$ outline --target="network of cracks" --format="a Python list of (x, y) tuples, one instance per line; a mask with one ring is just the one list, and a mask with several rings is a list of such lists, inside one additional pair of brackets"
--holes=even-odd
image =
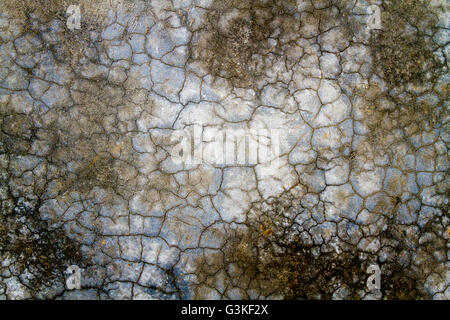
[[(360, 0), (226, 0), (78, 1), (80, 28), (68, 28), (70, 0), (4, 0), (0, 5), (0, 277), (0, 299), (449, 299), (449, 245), (450, 229), (448, 210), (449, 78), (448, 73), (450, 13), (447, 1), (405, 0), (378, 1)], [(196, 136), (189, 143), (202, 161), (175, 161), (180, 133)], [(74, 265), (82, 269), (80, 288), (67, 289), (67, 268)], [(250, 158), (250, 140), (278, 150), (270, 156)], [(370, 266), (379, 266), (381, 286), (375, 290), (368, 284)], [(220, 161), (208, 161), (209, 146), (222, 157)], [(217, 142), (238, 131), (230, 145)]]

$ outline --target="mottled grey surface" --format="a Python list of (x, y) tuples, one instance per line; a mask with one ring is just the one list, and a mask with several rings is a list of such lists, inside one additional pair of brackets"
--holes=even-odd
[[(267, 53), (265, 64), (270, 66), (254, 86), (238, 88), (225, 79), (212, 77), (205, 66), (192, 59), (192, 52), (212, 1), (162, 1), (151, 1), (147, 8), (127, 14), (121, 8), (113, 8), (104, 23), (72, 32), (75, 38), (71, 39), (62, 19), (32, 28), (4, 13), (0, 14), (0, 105), (1, 117), (0, 168), (0, 197), (3, 212), (27, 208), (56, 228), (63, 228), (68, 237), (75, 240), (87, 262), (82, 278), (82, 290), (66, 291), (62, 281), (40, 291), (38, 297), (137, 299), (173, 299), (194, 297), (192, 286), (196, 281), (195, 258), (219, 251), (224, 244), (223, 232), (245, 223), (256, 204), (269, 204), (271, 199), (287, 194), (292, 200), (292, 232), (319, 253), (357, 248), (363, 261), (365, 252), (381, 264), (395, 255), (384, 233), (389, 220), (401, 227), (408, 247), (403, 248), (405, 268), (421, 269), (423, 280), (417, 283), (436, 299), (450, 298), (448, 266), (448, 146), (449, 140), (448, 117), (439, 118), (438, 125), (408, 133), (394, 130), (385, 134), (381, 152), (370, 144), (371, 131), (362, 99), (354, 92), (374, 82), (386, 88), (382, 78), (372, 73), (372, 59), (368, 46), (370, 31), (365, 29), (349, 39), (336, 21), (320, 21), (310, 16), (314, 9), (334, 10), (328, 1), (299, 2), (294, 14), (307, 22), (287, 52)], [(170, 155), (174, 144), (169, 135), (178, 129), (190, 129), (195, 125), (205, 125), (204, 138), (208, 142), (208, 130), (269, 127), (281, 129), (279, 164), (268, 169), (263, 164), (235, 165), (181, 165), (173, 162)], [(0, 271), (0, 298), (23, 299), (33, 296), (27, 283), (30, 272), (20, 268), (20, 259), (2, 251)], [(225, 286), (218, 280), (205, 296), (209, 298), (259, 297), (241, 284)], [(448, 11), (443, 13), (440, 31), (434, 37), (447, 64), (449, 35)], [(444, 241), (432, 253), (439, 263), (431, 270), (419, 267), (429, 258), (419, 247), (437, 239)], [(448, 104), (428, 90), (409, 88), (416, 96), (432, 101), (435, 109), (448, 109)], [(356, 19), (364, 18), (366, 0), (353, 10)], [(65, 50), (70, 46), (63, 39), (80, 46), (79, 56)], [(336, 288), (335, 298), (346, 298), (345, 289)], [(438, 81), (447, 87), (449, 78), (445, 73)], [(380, 298), (361, 291), (361, 298)], [(282, 35), (274, 35), (271, 41), (282, 42)], [(429, 221), (433, 221), (433, 229), (426, 229)]]

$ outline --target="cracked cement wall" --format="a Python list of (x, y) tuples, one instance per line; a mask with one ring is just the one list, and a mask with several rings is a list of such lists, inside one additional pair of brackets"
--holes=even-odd
[[(254, 298), (301, 299), (449, 299), (448, 128), (449, 7), (445, 1), (432, 1), (280, 0), (226, 1), (210, 0), (104, 1), (94, 7), (86, 1), (46, 1), (3, 1), (0, 19), (0, 261), (0, 299), (186, 299)], [(171, 138), (176, 131), (192, 132), (201, 124), (204, 144), (210, 144), (219, 131), (233, 132), (263, 128), (281, 129), (278, 160), (267, 163), (176, 163), (172, 155), (178, 143)], [(66, 290), (64, 269), (73, 263), (83, 268), (80, 290)], [(366, 287), (368, 265), (377, 264), (381, 267), (381, 291), (373, 293)], [(68, 30), (65, 12), (70, 4), (81, 4), (81, 30)], [(369, 29), (367, 7), (377, 5), (381, 10), (382, 29)]]

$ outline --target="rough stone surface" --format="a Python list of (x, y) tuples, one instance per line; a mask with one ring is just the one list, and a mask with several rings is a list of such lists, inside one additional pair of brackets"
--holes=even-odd
[[(367, 1), (336, 19), (336, 1), (298, 1), (284, 9), (298, 26), (295, 33), (274, 32), (268, 36), (262, 27), (255, 31), (242, 22), (217, 51), (221, 64), (214, 64), (193, 50), (201, 43), (208, 22), (216, 1), (174, 1), (156, 0), (130, 14), (114, 6), (105, 21), (99, 21), (93, 30), (77, 30), (70, 36), (52, 28), (51, 21), (32, 31), (6, 13), (0, 13), (0, 196), (2, 216), (0, 254), (0, 299), (24, 299), (42, 297), (69, 299), (102, 299), (267, 298), (284, 297), (261, 292), (231, 270), (237, 266), (232, 264), (204, 271), (226, 255), (246, 252), (239, 242), (232, 251), (225, 249), (236, 242), (224, 240), (246, 227), (265, 239), (300, 239), (315, 258), (328, 253), (352, 252), (362, 266), (372, 260), (381, 265), (385, 277), (390, 280), (389, 263), (401, 261), (403, 270), (420, 270), (416, 287), (435, 299), (449, 299), (448, 257), (449, 221), (448, 214), (448, 96), (444, 99), (436, 92), (449, 84), (448, 73), (439, 79), (441, 85), (414, 84), (392, 87), (376, 70), (370, 48), (370, 33), (356, 30), (350, 38), (343, 18), (358, 23)], [(73, 260), (66, 246), (61, 249), (67, 259), (60, 267), (79, 262), (84, 269), (80, 290), (68, 291), (58, 277), (49, 287), (35, 287), (35, 293), (24, 276), (27, 272), (41, 278), (40, 269), (23, 270), (10, 245), (21, 238), (11, 230), (28, 221), (23, 211), (44, 222), (49, 230), (61, 230), (67, 245), (73, 240), (82, 258)], [(211, 160), (212, 142), (221, 133), (251, 132), (247, 138), (273, 145), (275, 140), (256, 129), (278, 129), (280, 153), (258, 155), (257, 160), (228, 158), (221, 162), (175, 163), (173, 133), (193, 130), (202, 125), (203, 156)], [(426, 101), (434, 106), (433, 113), (441, 115), (435, 123), (421, 122), (418, 115), (403, 123), (407, 115), (388, 98), (389, 94), (410, 104)], [(439, 52), (449, 59), (449, 25), (434, 30)], [(348, 299), (351, 289), (339, 283), (329, 298)], [(377, 295), (361, 289), (358, 298), (390, 298), (386, 290)], [(380, 110), (390, 115), (375, 123), (371, 117)], [(22, 241), (39, 241), (39, 230)], [(65, 39), (80, 47), (75, 54)], [(247, 142), (237, 139), (236, 150)], [(225, 272), (234, 276), (225, 284)], [(202, 258), (212, 262), (198, 267)], [(231, 74), (230, 65), (240, 72)]]

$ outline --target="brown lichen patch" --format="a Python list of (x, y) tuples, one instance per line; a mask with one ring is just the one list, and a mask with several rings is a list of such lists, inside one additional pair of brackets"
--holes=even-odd
[(405, 269), (400, 265), (396, 264), (394, 265), (389, 265), (389, 267), (384, 269), (384, 272), (389, 275), (389, 282), (385, 283), (385, 287), (382, 287), (386, 299), (391, 300), (414, 300), (418, 298), (418, 297), (429, 298), (425, 295), (424, 297), (417, 289), (416, 279), (411, 276), (405, 275)]
[(106, 17), (108, 10), (114, 8), (119, 8), (128, 10), (132, 10), (134, 6), (131, 1), (125, 0), (103, 0), (92, 2), (93, 1), (80, 0), (75, 2), (68, 0), (3, 0), (0, 5), (0, 8), (16, 19), (23, 20), (30, 18), (30, 16), (34, 16), (44, 23), (50, 22), (54, 19), (60, 19), (64, 18), (67, 10), (71, 5), (78, 5), (82, 10), (82, 14), (87, 14), (94, 17), (98, 20)]
[[(331, 299), (338, 289), (347, 291), (346, 299), (362, 299), (361, 293), (367, 289), (366, 284), (368, 276), (366, 272), (369, 262), (361, 260), (357, 249), (347, 251), (340, 253), (333, 252), (316, 254), (312, 246), (305, 244), (297, 237), (292, 237), (287, 241), (276, 235), (270, 237), (252, 228), (247, 229), (230, 231), (226, 237), (226, 243), (220, 252), (202, 256), (196, 260), (196, 270), (197, 282), (194, 286), (194, 295), (197, 300), (207, 298), (211, 291), (216, 289), (219, 282), (225, 287), (238, 288), (244, 298), (250, 298), (249, 291), (259, 297), (276, 297), (286, 299)], [(402, 267), (395, 262), (388, 262), (383, 267), (382, 285), (385, 299), (403, 299), (420, 297), (414, 279), (410, 278)], [(401, 286), (407, 284), (407, 289)]]
[(63, 11), (68, 1), (64, 0), (53, 0), (49, 1), (45, 0), (3, 0), (0, 8), (1, 8), (11, 15), (17, 19), (25, 19), (33, 14), (43, 20), (43, 22), (47, 22), (57, 17), (63, 16)]
[(387, 263), (383, 266), (382, 271), (387, 280), (382, 287), (383, 296), (387, 299), (431, 299), (432, 296), (425, 286), (425, 282), (430, 275), (434, 273), (445, 276), (447, 272), (446, 261), (446, 253), (442, 251), (446, 244), (440, 217), (434, 217), (422, 228), (415, 230), (411, 230), (408, 226), (395, 223), (395, 216), (391, 215), (388, 219), (387, 228), (383, 231), (381, 235), (385, 242), (390, 245), (392, 252), (391, 263)]
[(439, 61), (434, 53), (438, 47), (433, 42), (430, 36), (436, 30), (436, 26), (438, 19), (437, 12), (429, 5), (429, 1), (419, 0), (395, 0), (391, 1), (383, 2), (382, 20), (383, 24), (383, 29), (378, 32), (372, 33), (371, 46), (372, 54), (374, 58), (374, 65), (376, 72), (381, 74), (386, 82), (392, 86), (397, 86), (409, 83), (422, 83), (425, 81), (433, 81), (438, 77), (443, 66)]
[(445, 94), (448, 90), (448, 84), (441, 79), (447, 68), (439, 58), (439, 45), (433, 41), (433, 36), (438, 30), (439, 8), (426, 1), (405, 1), (395, 0), (382, 3), (381, 12), (382, 30), (371, 30), (370, 47), (373, 66), (372, 71), (377, 77), (371, 77), (367, 86), (356, 88), (355, 95), (361, 98), (359, 107), (365, 117), (362, 121), (369, 131), (367, 138), (370, 148), (360, 146), (359, 154), (369, 153), (380, 156), (393, 153), (392, 146), (398, 142), (406, 142), (413, 149), (410, 138), (422, 132), (440, 128), (448, 115), (448, 110), (445, 106), (446, 98)]
[(119, 177), (116, 170), (115, 170), (112, 158), (107, 156), (103, 157), (100, 155), (96, 155), (89, 165), (82, 169), (78, 174), (74, 182), (73, 188), (78, 191), (87, 193), (95, 187), (105, 188), (103, 189), (113, 188), (117, 185), (119, 181)]
[(282, 34), (286, 42), (294, 40), (300, 25), (299, 20), (291, 13), (296, 11), (295, 1), (265, 1), (254, 0), (245, 2), (240, 1), (238, 5), (233, 1), (215, 1), (208, 12), (206, 22), (199, 34), (199, 42), (193, 46), (193, 59), (203, 62), (209, 74), (230, 79), (236, 86), (244, 86), (249, 85), (259, 77), (263, 76), (265, 71), (263, 66), (265, 57), (270, 54), (277, 54), (281, 48), (274, 39), (275, 33)]
[[(80, 59), (84, 57), (86, 52), (92, 42), (92, 31), (99, 31), (108, 17), (108, 11), (111, 9), (119, 9), (129, 13), (135, 9), (134, 2), (127, 0), (106, 0), (94, 1), (80, 0), (75, 2), (67, 0), (4, 0), (0, 2), (0, 11), (7, 13), (8, 17), (15, 19), (15, 23), (19, 26), (24, 34), (42, 35), (42, 31), (50, 27), (53, 22), (60, 22), (61, 28), (59, 28), (57, 33), (59, 39), (48, 47), (58, 61), (70, 62), (72, 66), (78, 66)], [(70, 14), (66, 12), (71, 5), (77, 5), (80, 9), (80, 29), (69, 30), (66, 23)]]
[(348, 190), (342, 189), (341, 188), (336, 191), (336, 197), (335, 195), (336, 201), (339, 205), (339, 206), (344, 207), (344, 208), (348, 206), (349, 198), (353, 197), (352, 196), (352, 195)]
[(400, 200), (396, 198), (392, 198), (385, 195), (384, 195), (378, 199), (373, 210), (374, 213), (385, 215), (387, 213), (393, 212), (394, 208), (400, 203)]
[(175, 192), (176, 190), (176, 186), (174, 178), (172, 174), (160, 171), (153, 173), (149, 178), (147, 186), (146, 184), (146, 189), (151, 190), (155, 190), (158, 192)]
[(24, 285), (27, 286), (33, 296), (36, 297), (46, 288), (51, 287), (64, 282), (64, 273), (69, 265), (73, 265), (84, 266), (85, 261), (81, 254), (79, 245), (73, 240), (66, 235), (65, 230), (60, 227), (55, 228), (49, 226), (48, 222), (41, 219), (38, 213), (32, 208), (24, 206), (15, 206), (13, 210), (2, 211), (0, 215), (0, 255), (3, 261), (8, 261), (13, 267), (9, 270), (15, 270), (16, 275), (26, 274), (27, 276), (21, 278)]
[[(415, 135), (438, 128), (442, 125), (442, 120), (448, 116), (448, 108), (445, 108), (445, 98), (441, 97), (433, 90), (426, 91), (422, 96), (401, 90), (393, 94), (385, 92), (375, 84), (370, 84), (370, 88), (375, 87), (374, 91), (356, 91), (356, 94), (362, 98), (361, 102), (359, 106), (364, 115), (362, 122), (367, 128), (368, 132), (365, 143), (361, 143), (356, 151), (357, 155), (363, 155), (382, 156), (386, 154), (392, 154), (394, 145), (398, 143), (407, 143), (409, 149), (414, 150), (409, 139)], [(435, 97), (436, 101), (429, 101), (422, 98), (425, 94)], [(429, 160), (433, 160), (433, 155), (430, 155)], [(400, 163), (404, 159), (399, 159)]]
[[(195, 262), (195, 273), (197, 280), (193, 287), (194, 297), (198, 299), (208, 298), (212, 291), (218, 291), (225, 297), (230, 297), (237, 292), (244, 298), (325, 299), (330, 299), (336, 297), (337, 292), (346, 292), (342, 297), (348, 299), (362, 299), (369, 293), (367, 286), (368, 277), (367, 268), (374, 263), (381, 267), (381, 299), (426, 299), (430, 297), (423, 285), (432, 270), (441, 270), (443, 264), (431, 255), (444, 243), (436, 237), (428, 243), (419, 245), (418, 240), (422, 233), (432, 230), (421, 230), (419, 234), (396, 222), (396, 216), (388, 213), (383, 209), (388, 226), (378, 237), (390, 254), (387, 260), (380, 262), (376, 254), (370, 254), (363, 252), (356, 246), (347, 241), (343, 251), (322, 251), (319, 247), (306, 243), (295, 230), (293, 219), (304, 209), (293, 199), (286, 195), (262, 205), (255, 204), (245, 225), (237, 228), (230, 227), (219, 235), (224, 244), (219, 250), (205, 252)], [(416, 253), (421, 253), (424, 261), (417, 265), (411, 264)], [(437, 220), (429, 224), (436, 234)], [(420, 247), (414, 249), (415, 244)]]
[(348, 43), (360, 26), (350, 15), (352, 1), (346, 0), (334, 0), (318, 9), (311, 3), (299, 10), (297, 1), (292, 0), (278, 1), (251, 0), (247, 1), (221, 1), (217, 0), (212, 3), (205, 16), (205, 21), (197, 31), (192, 45), (191, 59), (199, 62), (210, 75), (227, 79), (236, 87), (257, 87), (258, 82), (271, 77), (271, 68), (277, 64), (285, 64), (288, 70), (303, 57), (307, 54), (299, 43), (299, 39), (317, 39), (321, 32), (325, 32), (337, 26), (340, 30), (343, 43)]
[(407, 181), (407, 177), (403, 175), (401, 176), (397, 176), (389, 180), (388, 184), (387, 185), (387, 190), (385, 190), (389, 192), (392, 194), (398, 194), (396, 195), (403, 194)]
[(261, 0), (249, 0), (245, 1), (235, 0), (224, 0), (222, 1), (214, 1), (211, 7), (218, 10), (226, 10), (231, 8), (242, 9), (250, 9), (257, 6), (262, 7), (271, 7), (275, 10), (279, 11), (286, 10), (295, 10), (297, 5), (297, 0), (273, 0), (269, 1)]

